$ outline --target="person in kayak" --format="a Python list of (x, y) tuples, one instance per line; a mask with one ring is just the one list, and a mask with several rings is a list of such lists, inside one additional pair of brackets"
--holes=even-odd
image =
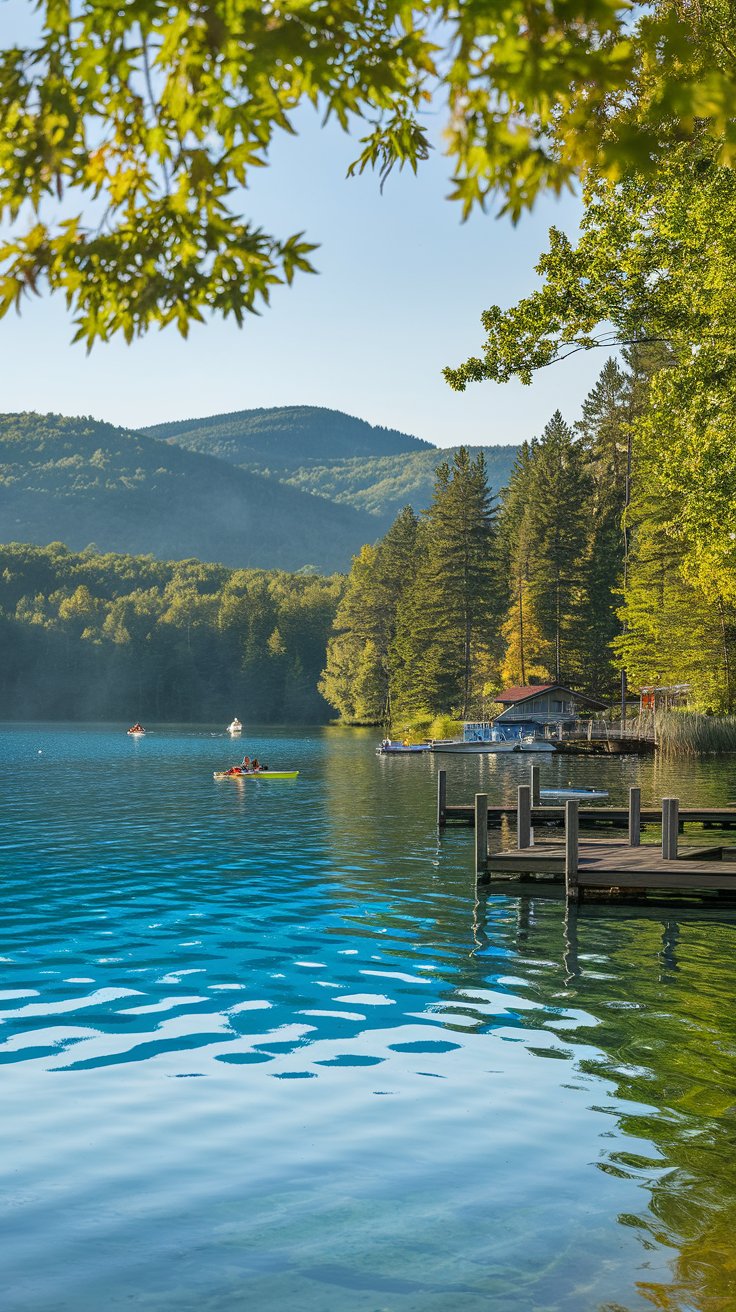
[(245, 754), (240, 768), (245, 771), (249, 773), (252, 768), (251, 761), (249, 756)]
[(261, 770), (261, 767), (256, 757), (254, 757), (252, 763), (252, 768), (253, 772), (257, 772)]

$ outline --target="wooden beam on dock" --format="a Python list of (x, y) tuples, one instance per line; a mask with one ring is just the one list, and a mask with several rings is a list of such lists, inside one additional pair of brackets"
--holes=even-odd
[(441, 768), (438, 772), (437, 805), (437, 826), (441, 828), (446, 826), (446, 809), (447, 803), (446, 770)]
[(476, 794), (475, 799), (475, 866), (476, 874), (485, 873), (488, 855), (488, 801), (487, 794)]
[(641, 838), (641, 790), (637, 787), (630, 787), (629, 793), (628, 833), (629, 843), (630, 847), (636, 847), (640, 846)]
[(532, 807), (539, 807), (541, 803), (540, 790), (540, 767), (533, 763), (530, 768), (530, 779), (531, 801)]
[(565, 804), (565, 873), (566, 895), (568, 899), (574, 901), (578, 899), (579, 832), (578, 803), (577, 799), (568, 799)]
[(679, 815), (679, 800), (675, 798), (665, 798), (662, 802), (662, 860), (677, 860), (678, 851)]
[[(736, 808), (682, 807), (679, 811), (679, 827), (695, 823), (708, 827), (729, 829), (736, 828)], [(580, 806), (579, 819), (581, 826), (628, 828), (629, 812), (628, 806)], [(562, 806), (532, 806), (531, 824), (564, 824), (564, 810)], [(470, 825), (474, 824), (474, 804), (446, 804), (446, 823), (458, 823)], [(516, 803), (488, 806), (488, 824), (497, 828), (504, 819), (514, 819), (516, 814)], [(661, 809), (640, 808), (640, 825), (659, 825), (661, 821)]]
[(531, 845), (531, 788), (526, 785), (519, 785), (517, 791), (517, 849), (528, 849)]

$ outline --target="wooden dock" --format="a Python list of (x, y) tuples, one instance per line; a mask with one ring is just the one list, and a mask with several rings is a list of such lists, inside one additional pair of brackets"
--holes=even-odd
[[(538, 767), (533, 766), (531, 785), (518, 786), (516, 807), (489, 808), (487, 794), (476, 794), (471, 816), (465, 820), (475, 828), (475, 866), (477, 882), (491, 885), (490, 891), (514, 895), (540, 892), (565, 897), (568, 902), (578, 902), (587, 896), (617, 896), (637, 900), (652, 893), (678, 899), (706, 898), (720, 905), (724, 899), (736, 901), (736, 848), (720, 846), (677, 848), (684, 821), (730, 827), (736, 823), (736, 809), (694, 808), (680, 809), (679, 798), (664, 798), (660, 810), (641, 810), (640, 789), (630, 787), (628, 808), (585, 808), (585, 818), (608, 811), (607, 824), (613, 816), (628, 829), (627, 839), (580, 838), (581, 815), (577, 799), (567, 799), (563, 808), (532, 806), (539, 787)], [(498, 814), (515, 818), (516, 848), (489, 853), (488, 837), (490, 816)], [(564, 842), (545, 840), (535, 842), (531, 823), (546, 822), (549, 811), (564, 824)], [(640, 844), (642, 820), (661, 824), (661, 847)], [(445, 771), (440, 771), (438, 782), (438, 824), (447, 813)]]
[[(681, 830), (688, 824), (699, 824), (707, 828), (729, 829), (736, 828), (736, 808), (710, 808), (697, 807), (679, 809), (679, 823)], [(595, 828), (628, 828), (628, 808), (611, 806), (581, 806), (579, 810), (579, 821), (581, 826)], [(474, 827), (475, 821), (475, 808), (473, 803), (445, 805), (443, 825), (458, 824)], [(539, 805), (531, 807), (531, 824), (563, 826), (565, 817), (564, 806)], [(488, 805), (488, 827), (499, 828), (504, 820), (516, 822), (517, 804)], [(641, 826), (649, 824), (659, 825), (661, 821), (661, 809), (643, 808), (641, 812)]]
[[(624, 842), (593, 841), (580, 845), (576, 872), (571, 878), (566, 869), (566, 850), (563, 844), (544, 843), (528, 849), (488, 854), (482, 879), (491, 885), (490, 891), (508, 894), (512, 892), (543, 892), (579, 901), (587, 894), (639, 894), (665, 891), (678, 895), (729, 894), (736, 902), (736, 848), (690, 848), (674, 859), (664, 859), (659, 848), (652, 845), (631, 848)], [(494, 875), (512, 877), (494, 879)]]

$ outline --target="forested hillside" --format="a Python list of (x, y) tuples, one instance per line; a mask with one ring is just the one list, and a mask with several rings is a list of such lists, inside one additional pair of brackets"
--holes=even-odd
[(143, 719), (221, 722), (223, 729), (235, 713), (245, 722), (295, 720), (312, 723), (325, 720), (330, 712), (317, 690), (330, 625), (344, 583), (342, 579), (228, 568), (194, 561), (163, 562), (147, 557), (70, 552), (58, 543), (42, 549), (18, 544), (0, 547), (0, 719)]
[(295, 569), (311, 566), (323, 571), (348, 568), (352, 554), (376, 536), (376, 521), (348, 506), (329, 504), (301, 491), (234, 467), (209, 455), (192, 452), (91, 419), (26, 413), (0, 416), (0, 519), (2, 539), (43, 544), (58, 540), (77, 550), (93, 543), (105, 550), (153, 554), (162, 559), (195, 557), (220, 561), (227, 565)]
[[(372, 514), (382, 521), (373, 532), (384, 531), (401, 508), (409, 503), (417, 512), (430, 504), (436, 467), (459, 448), (442, 449), (398, 431), (377, 427), (343, 413), (315, 407), (288, 407), (241, 412), (155, 426), (142, 430), (152, 436), (197, 452), (208, 453), (251, 472), (264, 474), (303, 490)], [(508, 480), (518, 448), (514, 446), (469, 447), (474, 455), (483, 449), (490, 488), (497, 493)]]
[[(452, 459), (460, 447), (453, 447), (372, 459), (364, 458), (321, 465), (306, 465), (283, 475), (285, 483), (377, 515), (386, 527), (404, 506), (409, 505), (417, 512), (426, 509), (431, 503), (436, 469), (446, 459)], [(496, 446), (492, 447), (468, 447), (469, 453), (474, 457), (483, 452), (488, 482), (492, 492), (497, 494), (508, 481), (519, 448), (515, 446)]]
[(156, 425), (142, 430), (152, 437), (172, 441), (188, 449), (212, 454), (237, 465), (267, 465), (271, 467), (301, 465), (311, 461), (342, 460), (360, 456), (375, 457), (431, 448), (429, 443), (392, 429), (372, 425), (361, 419), (327, 408), (307, 406), (293, 406), (248, 410)]

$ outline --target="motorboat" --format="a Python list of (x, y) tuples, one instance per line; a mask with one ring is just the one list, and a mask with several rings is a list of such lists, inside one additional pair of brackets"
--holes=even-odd
[(213, 777), (218, 780), (225, 779), (274, 779), (281, 780), (298, 778), (299, 770), (289, 771), (275, 771), (266, 769), (252, 770), (247, 770), (237, 766), (224, 771), (215, 771)]
[(140, 723), (136, 722), (132, 727), (128, 729), (127, 734), (129, 736), (138, 737), (145, 736), (146, 731)]
[(416, 744), (410, 744), (407, 742), (394, 742), (387, 738), (385, 738), (376, 749), (376, 754), (383, 755), (410, 754), (421, 754), (430, 751), (430, 743)]
[(467, 754), (495, 754), (499, 753), (540, 751), (547, 752), (556, 750), (554, 744), (544, 739), (539, 739), (531, 734), (524, 734), (519, 726), (503, 726), (487, 722), (464, 722), (462, 738), (432, 741), (430, 748), (433, 752)]
[(540, 798), (559, 799), (603, 800), (609, 796), (608, 791), (591, 787), (579, 787), (569, 786), (557, 788), (540, 789)]
[(242, 732), (243, 727), (241, 722), (235, 717), (228, 726), (226, 732), (232, 736), (239, 736)]

